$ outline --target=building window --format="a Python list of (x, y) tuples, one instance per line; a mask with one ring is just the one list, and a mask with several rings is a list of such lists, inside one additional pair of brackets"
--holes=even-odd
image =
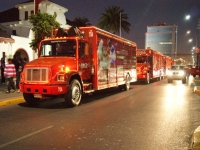
[(25, 20), (28, 20), (28, 11), (25, 11)]
[(31, 14), (31, 15), (35, 13), (34, 12), (32, 9)]

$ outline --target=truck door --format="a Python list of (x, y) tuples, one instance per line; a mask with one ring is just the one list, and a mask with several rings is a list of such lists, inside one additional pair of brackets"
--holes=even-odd
[(81, 41), (79, 41), (78, 46), (78, 58), (79, 72), (81, 76), (83, 81), (86, 81), (90, 79), (91, 77), (91, 66), (89, 50), (89, 44)]

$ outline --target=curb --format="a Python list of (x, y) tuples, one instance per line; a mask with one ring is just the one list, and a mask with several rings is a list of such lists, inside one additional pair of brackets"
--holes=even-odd
[(196, 79), (193, 81), (197, 82), (200, 82), (200, 79)]
[(200, 94), (200, 86), (194, 86), (194, 93), (199, 94)]
[(190, 148), (188, 149), (198, 149), (199, 150), (200, 148), (200, 125), (194, 132), (192, 136), (191, 143), (190, 144)]
[(23, 102), (25, 102), (24, 98), (20, 97), (22, 98), (11, 99), (7, 99), (7, 100), (0, 101), (0, 107), (3, 106), (12, 105), (10, 104), (15, 104)]

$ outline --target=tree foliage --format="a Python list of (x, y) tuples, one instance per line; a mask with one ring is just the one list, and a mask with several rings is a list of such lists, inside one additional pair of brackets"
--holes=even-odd
[[(105, 12), (100, 14), (103, 16), (101, 16), (97, 25), (99, 28), (103, 29), (112, 33), (119, 33), (120, 31), (120, 21), (121, 23), (121, 31), (124, 32), (129, 33), (131, 24), (127, 21), (128, 19), (128, 18), (127, 14), (124, 14), (124, 9), (119, 8), (121, 7), (115, 6), (107, 6), (109, 7), (105, 8)], [(121, 17), (121, 22), (120, 20)]]
[(84, 17), (80, 18), (82, 17), (74, 17), (76, 18), (72, 21), (77, 25), (75, 26), (82, 27), (91, 26), (91, 24), (88, 18)]
[(56, 20), (56, 14), (52, 15), (51, 15), (47, 13), (40, 13), (39, 11), (39, 13), (31, 15), (29, 18), (30, 24), (31, 22), (33, 26), (32, 30), (34, 33), (35, 38), (34, 38), (30, 44), (30, 46), (35, 52), (37, 49), (40, 41), (46, 37), (50, 37), (52, 32), (52, 30), (53, 30), (60, 27), (60, 25)]

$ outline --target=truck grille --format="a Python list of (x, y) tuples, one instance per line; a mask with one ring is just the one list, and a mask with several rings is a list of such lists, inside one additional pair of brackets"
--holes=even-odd
[(49, 77), (48, 75), (49, 69), (47, 68), (26, 68), (25, 73), (25, 80), (28, 82), (47, 82)]

